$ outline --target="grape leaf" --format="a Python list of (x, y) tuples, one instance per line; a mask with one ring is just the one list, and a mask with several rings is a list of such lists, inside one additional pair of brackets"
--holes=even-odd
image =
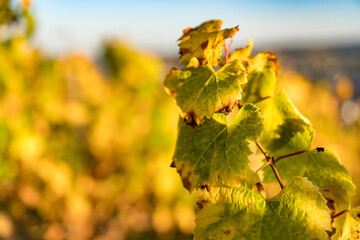
[(239, 29), (238, 26), (233, 28), (222, 30), (220, 29), (223, 22), (220, 20), (211, 20), (213, 21), (208, 21), (195, 28), (188, 28), (183, 31), (184, 35), (180, 39), (180, 43), (178, 44), (180, 48), (179, 52), (180, 54), (180, 64), (187, 65), (192, 58), (196, 57), (202, 65), (210, 64), (212, 66), (217, 66), (220, 58), (222, 54), (222, 47), (224, 46), (226, 38), (232, 38)]
[(275, 157), (292, 153), (303, 150), (309, 149), (314, 137), (314, 130), (309, 120), (299, 113), (299, 112), (291, 102), (284, 91), (271, 98), (263, 100), (257, 104), (260, 107), (262, 114), (265, 118), (265, 126), (266, 132), (260, 142), (268, 152), (270, 155)]
[(278, 76), (279, 67), (279, 63), (277, 58), (273, 52), (264, 52), (257, 54), (254, 58), (250, 58), (246, 61), (247, 71), (250, 73), (263, 71), (265, 69), (272, 69)]
[[(276, 167), (283, 181), (285, 182), (291, 179), (291, 176), (303, 176), (308, 178), (311, 182), (319, 187), (321, 192), (326, 199), (328, 206), (332, 212), (331, 215), (332, 215), (350, 207), (350, 198), (355, 192), (355, 187), (347, 170), (339, 161), (336, 155), (329, 149), (318, 148), (308, 152), (286, 158), (283, 159), (276, 163)], [(270, 167), (266, 167), (264, 170), (264, 182), (275, 182), (277, 181)], [(339, 234), (337, 230), (344, 224), (345, 218), (343, 215), (334, 220), (332, 227), (336, 230), (335, 239)]]
[[(320, 187), (320, 191), (324, 197), (327, 201), (327, 205), (329, 208), (331, 212), (331, 216), (333, 216), (338, 213), (351, 207), (350, 201), (350, 197), (346, 190), (344, 189), (340, 186), (336, 184), (329, 184)], [(340, 235), (346, 219), (346, 214), (342, 214), (344, 215), (339, 216), (334, 219), (333, 218), (332, 227), (332, 231), (329, 235), (331, 236), (331, 239), (338, 239)]]
[(186, 119), (194, 120), (198, 124), (202, 121), (204, 117), (210, 118), (213, 113), (227, 107), (230, 107), (236, 103), (241, 99), (241, 86), (239, 85), (246, 83), (246, 76), (245, 69), (239, 61), (234, 61), (219, 69), (216, 73), (211, 66), (199, 67), (195, 68), (191, 67), (183, 70), (171, 69), (164, 82), (166, 90), (173, 96), (179, 107), (181, 116)]
[(248, 82), (245, 86), (245, 95), (243, 101), (245, 103), (257, 102), (258, 101), (268, 97), (273, 96), (274, 90), (275, 90), (276, 76), (278, 73), (279, 66), (278, 64), (278, 60), (273, 53), (269, 52), (270, 53), (260, 53), (253, 58), (248, 59), (245, 64), (247, 71)]
[[(212, 204), (216, 204), (220, 198), (230, 198), (226, 201), (238, 201), (240, 202), (247, 199), (248, 196), (253, 196), (256, 200), (252, 202), (261, 201), (265, 198), (265, 193), (258, 174), (252, 170), (248, 169), (242, 180), (234, 187), (213, 187), (207, 191), (203, 191), (196, 204), (199, 210)], [(236, 197), (233, 196), (232, 193), (236, 194)], [(246, 197), (242, 196), (246, 195)]]
[(352, 209), (348, 212), (344, 214), (346, 218), (344, 222), (344, 223), (343, 227), (339, 233), (339, 235), (337, 235), (333, 238), (331, 239), (342, 240), (351, 240), (360, 239), (360, 206), (357, 207)]
[(225, 239), (228, 240), (239, 239), (254, 240), (267, 239), (271, 240), (290, 239), (328, 239), (327, 231), (331, 230), (331, 221), (329, 211), (326, 205), (326, 201), (321, 195), (318, 188), (305, 178), (295, 177), (284, 188), (277, 196), (268, 200), (262, 197), (252, 189), (247, 188), (242, 185), (237, 188), (226, 188), (214, 189), (215, 194), (204, 196), (202, 201), (206, 202), (203, 208), (199, 210), (196, 220), (196, 225), (194, 231), (194, 240), (208, 240), (212, 239), (221, 240)]
[(263, 119), (257, 107), (251, 104), (247, 104), (240, 109), (232, 122), (228, 122), (228, 116), (221, 113), (217, 113), (213, 114), (211, 119), (207, 119), (200, 125), (193, 127), (186, 124), (183, 119), (179, 119), (178, 130), (178, 136), (173, 160), (185, 188), (191, 191), (195, 188), (207, 186), (230, 186), (237, 183), (245, 176), (249, 166), (248, 156), (252, 153), (248, 146), (249, 140), (256, 141), (263, 132)]
[(245, 46), (244, 48), (240, 48), (236, 49), (231, 53), (229, 57), (229, 61), (237, 60), (241, 60), (245, 59), (249, 57), (253, 48), (253, 42), (252, 38), (249, 38), (249, 45)]
[(5, 0), (7, 1), (0, 1), (0, 28), (3, 24), (7, 24), (11, 22), (12, 21), (16, 20), (16, 15), (13, 9), (11, 9), (11, 4), (9, 0)]
[[(302, 176), (306, 177), (314, 184), (321, 188), (324, 186), (335, 184), (346, 190), (350, 197), (355, 193), (355, 188), (350, 175), (346, 168), (340, 163), (338, 158), (330, 149), (318, 148), (301, 154), (282, 159), (276, 163), (276, 167), (283, 181), (289, 181), (294, 176)], [(264, 182), (273, 182), (277, 181), (270, 167), (264, 167)]]

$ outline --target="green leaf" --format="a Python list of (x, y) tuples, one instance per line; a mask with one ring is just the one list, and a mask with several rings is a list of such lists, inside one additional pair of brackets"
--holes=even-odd
[[(328, 206), (332, 212), (332, 215), (350, 207), (350, 197), (355, 194), (355, 187), (349, 173), (346, 169), (339, 161), (337, 156), (329, 149), (318, 148), (308, 152), (282, 159), (276, 163), (276, 167), (283, 181), (286, 182), (290, 180), (292, 176), (303, 176), (308, 178), (311, 182), (319, 187), (321, 192), (326, 199)], [(275, 182), (277, 181), (270, 167), (266, 167), (264, 170), (264, 182)], [(345, 220), (345, 216), (340, 216), (334, 220), (333, 225), (332, 223), (333, 228), (338, 229), (342, 226)], [(339, 234), (337, 231), (334, 240)]]
[(245, 59), (249, 57), (253, 48), (253, 42), (252, 38), (249, 37), (249, 45), (245, 46), (244, 48), (240, 48), (236, 49), (231, 53), (229, 57), (229, 61), (237, 60), (241, 60)]
[[(351, 207), (350, 200), (351, 200), (349, 195), (347, 191), (340, 186), (336, 184), (327, 184), (329, 185), (322, 186), (320, 187), (320, 191), (324, 197), (327, 201), (327, 205), (329, 208), (331, 212), (331, 216), (333, 216), (338, 213)], [(334, 219), (333, 218), (332, 227), (332, 232), (330, 233), (331, 239), (338, 239), (341, 234), (342, 229), (346, 220), (346, 214), (342, 214), (344, 215), (339, 216)]]
[(279, 66), (278, 65), (278, 60), (273, 53), (260, 53), (253, 58), (249, 59), (244, 63), (247, 69), (248, 78), (248, 82), (245, 86), (245, 95), (243, 101), (245, 103), (250, 103), (259, 101), (265, 98), (273, 96), (275, 88), (276, 78)]
[(348, 212), (342, 215), (345, 215), (346, 219), (342, 228), (338, 235), (331, 239), (342, 240), (351, 240), (360, 239), (360, 206), (357, 207), (352, 209)]
[(300, 113), (291, 102), (284, 91), (271, 98), (262, 101), (257, 104), (260, 107), (262, 114), (265, 118), (265, 126), (266, 132), (260, 141), (263, 146), (270, 155), (275, 157), (292, 153), (303, 150), (306, 150), (310, 148), (314, 137), (314, 130), (309, 120), (302, 115)]
[(211, 190), (215, 192), (204, 196), (202, 201), (207, 203), (199, 211), (196, 220), (196, 225), (194, 231), (194, 240), (208, 240), (212, 239), (221, 240), (261, 240), (270, 240), (293, 239), (299, 240), (324, 239), (328, 239), (327, 231), (331, 230), (331, 221), (329, 211), (326, 205), (326, 201), (321, 195), (317, 187), (305, 178), (295, 177), (284, 188), (278, 195), (271, 199), (267, 200), (262, 197), (256, 191), (242, 185), (237, 188), (223, 188)]
[(216, 72), (215, 72), (211, 66), (199, 67), (195, 68), (191, 67), (185, 70), (171, 69), (164, 82), (166, 89), (175, 99), (180, 110), (180, 113), (183, 118), (193, 120), (198, 124), (202, 121), (204, 117), (210, 118), (213, 113), (227, 107), (231, 107), (241, 99), (241, 86), (239, 85), (246, 83), (246, 76), (245, 69), (239, 61), (234, 61), (224, 66)]
[(219, 61), (222, 54), (222, 48), (225, 43), (225, 39), (233, 37), (238, 30), (238, 26), (233, 28), (222, 30), (220, 29), (223, 22), (220, 20), (211, 20), (213, 21), (208, 21), (195, 28), (188, 28), (183, 31), (184, 35), (180, 39), (179, 47), (180, 47), (179, 54), (180, 52), (180, 63), (187, 66), (192, 57), (196, 57), (202, 65), (210, 64), (212, 66), (217, 66)]
[(248, 82), (245, 87), (245, 95), (243, 101), (245, 103), (254, 103), (265, 98), (273, 96), (276, 80), (275, 72), (271, 70), (267, 69), (266, 69), (261, 72), (257, 72), (253, 73), (248, 76)]
[(176, 167), (182, 179), (184, 187), (191, 191), (195, 188), (207, 186), (228, 186), (237, 185), (246, 174), (249, 167), (249, 163), (248, 156), (252, 153), (248, 147), (249, 141), (256, 141), (263, 132), (263, 120), (257, 107), (251, 104), (247, 104), (241, 108), (232, 122), (228, 122), (228, 116), (224, 114), (218, 113), (213, 114), (211, 119), (206, 119), (203, 124), (193, 127), (186, 124), (183, 119), (179, 119), (177, 143), (173, 159)]
[(260, 72), (264, 70), (265, 69), (269, 69), (273, 70), (278, 76), (279, 66), (278, 60), (277, 58), (273, 52), (263, 52), (258, 54), (254, 57), (247, 60), (246, 63), (248, 73)]
[[(350, 175), (346, 168), (341, 164), (337, 156), (329, 149), (318, 148), (307, 152), (282, 159), (276, 163), (276, 167), (283, 181), (286, 182), (290, 180), (294, 176), (306, 177), (314, 184), (321, 188), (327, 186), (335, 184), (346, 190), (350, 197), (355, 193), (355, 188)], [(268, 166), (264, 168), (264, 182), (274, 182), (277, 181), (272, 172), (271, 168)]]

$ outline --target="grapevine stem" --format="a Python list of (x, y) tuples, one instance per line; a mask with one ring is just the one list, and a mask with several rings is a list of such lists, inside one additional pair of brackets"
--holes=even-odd
[(258, 172), (268, 165), (269, 165), (269, 162), (267, 162), (263, 164), (260, 168), (255, 171)]
[(272, 158), (270, 157), (269, 156), (265, 151), (264, 148), (259, 144), (261, 143), (256, 142), (255, 143), (259, 149), (263, 154), (268, 161)]
[(344, 210), (332, 216), (331, 219), (333, 219), (340, 216), (345, 213), (350, 211), (351, 210), (346, 210), (348, 209)]
[(269, 157), (269, 156), (264, 149), (260, 144), (261, 143), (256, 142), (255, 143), (260, 150), (263, 154), (267, 160), (267, 164), (266, 162), (261, 168), (257, 170), (257, 172), (263, 168), (268, 165), (270, 165), (279, 183), (281, 188), (283, 189), (284, 188), (284, 184), (282, 182), (279, 174), (275, 166), (275, 161), (274, 157)]
[(251, 103), (255, 104), (265, 100), (272, 97), (273, 96), (268, 96), (261, 98)]
[(225, 64), (227, 64), (229, 59), (229, 49), (233, 42), (233, 39), (231, 39), (230, 43), (228, 45), (224, 44), (225, 56)]
[(303, 150), (301, 151), (300, 151), (293, 153), (281, 156), (278, 157), (274, 159), (274, 163), (276, 163), (280, 160), (284, 158), (286, 158), (292, 156), (301, 154), (310, 151), (308, 150)]
[(275, 166), (274, 162), (274, 158), (271, 158), (269, 162), (270, 165), (280, 185), (281, 189), (285, 188), (284, 187), (284, 186), (283, 182), (282, 182), (279, 174)]

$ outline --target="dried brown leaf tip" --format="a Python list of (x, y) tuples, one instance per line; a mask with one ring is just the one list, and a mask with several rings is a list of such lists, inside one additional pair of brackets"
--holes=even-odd
[(187, 66), (192, 57), (196, 57), (199, 61), (201, 65), (209, 64), (213, 66), (217, 66), (219, 61), (222, 54), (222, 48), (225, 43), (225, 39), (232, 38), (239, 29), (238, 26), (232, 28), (221, 30), (221, 26), (223, 22), (220, 20), (212, 20), (206, 22), (195, 28), (186, 28), (183, 32), (183, 36), (179, 39), (180, 41), (179, 45), (180, 63)]
[(279, 61), (274, 52), (263, 52), (258, 54), (255, 57), (251, 58), (244, 62), (244, 64), (247, 68), (248, 73), (256, 72), (260, 72), (264, 70), (265, 69), (272, 69), (275, 73), (277, 76), (279, 73), (279, 68), (280, 70)]
[(270, 63), (271, 63), (274, 70), (277, 76), (278, 74), (279, 76), (279, 70), (280, 68), (279, 61), (274, 52), (268, 52), (268, 59)]
[(202, 184), (201, 189), (204, 190), (206, 189), (209, 193), (210, 191), (210, 187), (206, 184), (204, 185), (203, 186)]
[[(178, 174), (182, 177), (181, 178), (184, 188), (185, 188), (190, 191), (191, 191), (192, 187), (192, 185), (190, 179), (190, 178), (192, 174), (192, 172), (190, 171), (184, 173), (185, 164), (181, 164), (177, 169)], [(176, 165), (175, 161), (174, 160), (174, 165)]]
[(256, 185), (258, 192), (263, 192), (264, 190), (264, 189), (263, 185), (259, 182), (257, 183), (256, 184)]

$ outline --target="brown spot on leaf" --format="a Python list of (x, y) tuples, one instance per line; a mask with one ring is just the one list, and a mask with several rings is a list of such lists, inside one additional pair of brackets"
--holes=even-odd
[(323, 147), (320, 147), (316, 148), (317, 152), (324, 152), (324, 148)]
[(240, 185), (242, 181), (242, 179), (238, 179), (237, 182), (238, 185)]
[(331, 236), (335, 234), (336, 232), (336, 228), (332, 228), (332, 231), (326, 231), (329, 237), (330, 240)]
[(193, 127), (197, 126), (196, 117), (195, 113), (192, 111), (190, 112), (186, 115), (184, 119), (187, 125), (191, 125), (189, 126)]
[(203, 209), (204, 205), (208, 203), (208, 201), (206, 200), (199, 200), (201, 201), (197, 201), (196, 204), (199, 210)]
[(232, 107), (228, 106), (226, 106), (217, 111), (218, 113), (222, 113), (226, 115), (228, 115), (231, 111)]
[(175, 160), (174, 162), (173, 160), (170, 166), (172, 168), (176, 168)]
[(225, 235), (229, 235), (231, 232), (231, 230), (227, 229), (229, 230), (225, 230), (224, 233)]
[(265, 191), (264, 190), (264, 189), (263, 185), (259, 182), (257, 183), (256, 184), (257, 188), (259, 192)]
[(279, 75), (279, 70), (280, 68), (279, 61), (274, 52), (267, 52), (268, 54), (268, 60), (273, 62), (274, 64), (275, 69), (273, 70), (275, 70), (275, 74), (278, 75)]
[(192, 172), (188, 172), (187, 176), (183, 177), (182, 180), (183, 185), (186, 189), (190, 191), (192, 186), (192, 185), (189, 179), (190, 179), (191, 173)]
[(205, 62), (205, 58), (201, 58), (199, 57), (198, 59), (199, 63), (204, 64)]
[(203, 186), (202, 184), (201, 189), (205, 190), (205, 189), (209, 192), (210, 191), (210, 187), (206, 184), (204, 185)]
[(206, 41), (201, 44), (201, 48), (204, 50), (207, 48), (209, 41), (208, 40)]
[(326, 204), (330, 211), (330, 215), (332, 216), (335, 212), (334, 200), (327, 198), (326, 197), (327, 202)]
[(182, 172), (185, 166), (183, 162), (177, 169), (178, 174), (181, 176), (182, 174)]
[(169, 95), (170, 94), (172, 98), (175, 98), (175, 92), (173, 91), (169, 91)]
[(185, 48), (180, 48), (179, 53), (181, 56), (188, 53), (192, 53), (191, 52), (189, 49)]
[(357, 213), (357, 217), (360, 218), (360, 213)]

